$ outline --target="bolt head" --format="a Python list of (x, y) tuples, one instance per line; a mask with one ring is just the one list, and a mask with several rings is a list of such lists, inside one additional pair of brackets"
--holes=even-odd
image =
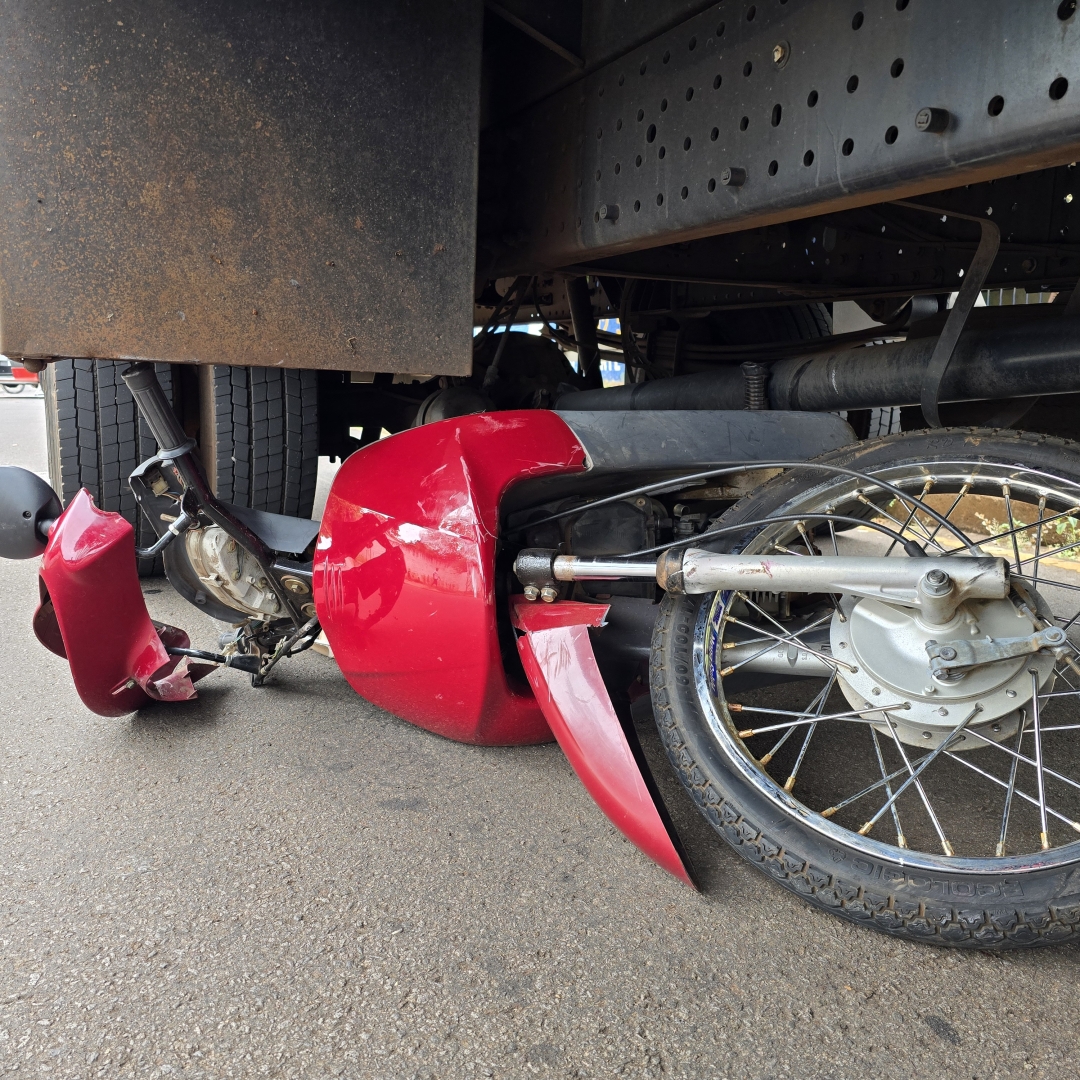
[(540, 596), (543, 601), (549, 603), (554, 602), (558, 597), (558, 589), (554, 586), (544, 586), (540, 591)]
[(534, 585), (527, 585), (524, 589), (524, 595), (527, 600), (532, 601), (539, 599), (540, 595), (540, 589)]
[(957, 653), (954, 647), (949, 646), (941, 647), (939, 655), (940, 655), (942, 659), (949, 661), (956, 659)]
[(779, 67), (783, 66), (786, 62), (790, 54), (790, 47), (786, 41), (781, 41), (774, 45), (772, 52), (772, 59), (774, 64)]
[(949, 111), (941, 108), (928, 107), (920, 109), (917, 113), (915, 119), (916, 130), (941, 134), (948, 129), (951, 118)]

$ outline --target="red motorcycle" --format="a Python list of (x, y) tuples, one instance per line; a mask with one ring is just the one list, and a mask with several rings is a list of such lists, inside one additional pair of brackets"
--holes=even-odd
[[(247, 672), (255, 686), (324, 633), (347, 680), (363, 697), (432, 732), (475, 744), (508, 746), (557, 740), (588, 790), (616, 827), (663, 868), (693, 887), (693, 873), (658, 799), (628, 719), (630, 703), (648, 693), (671, 764), (704, 815), (736, 850), (813, 904), (900, 936), (982, 948), (1045, 943), (1072, 937), (1080, 920), (1080, 815), (1073, 808), (1080, 770), (1047, 712), (1080, 694), (1077, 652), (1056, 602), (1077, 587), (1040, 564), (1049, 527), (1080, 512), (1080, 451), (1010, 433), (935, 431), (856, 444), (845, 421), (827, 413), (538, 410), (485, 413), (436, 422), (369, 445), (347, 458), (335, 479), (321, 523), (229, 505), (213, 495), (194, 451), (148, 364), (132, 364), (123, 376), (160, 448), (130, 476), (130, 488), (159, 539), (143, 549), (125, 518), (99, 510), (84, 489), (66, 507), (36, 474), (0, 469), (0, 556), (42, 557), (35, 631), (43, 645), (67, 659), (80, 697), (96, 714), (120, 716), (151, 702), (190, 700), (197, 680), (219, 665)], [(184, 631), (152, 621), (143, 603), (135, 562), (160, 555), (173, 588), (207, 614), (233, 626), (217, 652), (193, 648)], [(1008, 524), (973, 534), (965, 508), (1008, 502)], [(1001, 813), (972, 816), (967, 777), (1001, 794)]]

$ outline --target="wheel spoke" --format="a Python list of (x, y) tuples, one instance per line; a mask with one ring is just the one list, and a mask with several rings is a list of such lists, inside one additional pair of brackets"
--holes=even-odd
[(1035, 540), (1034, 575), (1034, 587), (1037, 591), (1038, 585), (1039, 563), (1041, 559), (1041, 553), (1043, 524), (1047, 497), (1045, 493), (1040, 495), (1038, 507), (1038, 518), (1036, 524)]
[[(898, 519), (894, 517), (881, 507), (870, 500), (860, 491), (857, 495), (857, 499), (897, 526), (899, 532), (902, 536), (905, 526)], [(929, 535), (927, 531), (922, 525), (918, 518), (914, 518), (914, 524), (920, 525), (921, 533), (921, 538), (929, 542)], [(944, 552), (947, 550), (934, 540), (934, 545), (940, 551)]]
[(1030, 672), (1032, 683), (1032, 716), (1035, 752), (1035, 762), (1040, 820), (1040, 838), (1042, 849), (1046, 850), (1050, 847), (1047, 825), (1045, 786), (1042, 745), (1041, 719), (1038, 695), (1039, 690), (1038, 679), (1038, 672), (1032, 668)]
[[(843, 809), (869, 794), (886, 786), (906, 772), (906, 768), (902, 766), (884, 778), (869, 785), (853, 795), (838, 802), (821, 812), (821, 816), (828, 818), (834, 816), (839, 810)], [(915, 763), (917, 768), (931, 756), (929, 754)], [(888, 798), (892, 801), (895, 797), (889, 794)]]
[[(817, 721), (810, 724), (794, 764), (787, 779), (784, 784), (784, 790), (790, 793), (794, 788), (799, 770), (804, 760), (812, 738), (817, 728)], [(811, 704), (810, 708), (816, 708), (815, 716), (820, 716), (825, 706), (828, 696), (836, 682), (837, 675), (834, 670), (826, 685)]]
[[(831, 618), (830, 612), (809, 624), (782, 637), (772, 635), (767, 631), (760, 631), (769, 637), (755, 640), (769, 640), (769, 644), (754, 654), (722, 669), (719, 673), (720, 677), (724, 678), (769, 652), (774, 650), (777, 644), (788, 644), (796, 648), (802, 648), (806, 651), (813, 652), (809, 647), (798, 644), (797, 633), (806, 633), (818, 627)], [(751, 626), (733, 617), (729, 617), (726, 621), (745, 627)], [(741, 645), (745, 642), (734, 642), (733, 645)], [(820, 654), (821, 658), (825, 659), (824, 654)], [(752, 629), (761, 629), (756, 626)]]
[[(996, 742), (977, 731), (971, 729), (968, 733), (983, 743), (1013, 757), (1017, 758), (1019, 762), (1032, 767), (1044, 774), (1062, 782), (1075, 789), (1080, 790), (1080, 783), (1040, 763), (1038, 753), (1035, 759), (1030, 758), (1013, 750), (1001, 743)], [(1034, 726), (1022, 732), (1022, 735), (1037, 734)], [(1038, 730), (1040, 747), (1041, 745), (1041, 733), (1046, 730), (1040, 725)], [(1034, 704), (1032, 710), (1034, 716), (1036, 712)]]
[(890, 801), (890, 807), (896, 830), (898, 847), (907, 848), (907, 843), (900, 822), (897, 805), (893, 799), (891, 784), (888, 778), (876, 728), (870, 729), (876, 756), (885, 787), (887, 797)]
[[(858, 831), (860, 835), (867, 835), (877, 822), (912, 783), (917, 782), (920, 775), (960, 734), (982, 709), (977, 704), (970, 714), (932, 751), (913, 767), (901, 747), (901, 756), (909, 773), (908, 777), (893, 795), (889, 796), (886, 802)], [(938, 825), (938, 831), (944, 845), (948, 844)], [(946, 848), (946, 854), (951, 855), (952, 851)], [(931, 815), (936, 822), (931, 810)]]
[[(966, 495), (970, 492), (972, 484), (970, 480), (966, 480), (961, 487), (954, 501), (944, 515), (945, 519), (949, 520), (952, 514)], [(939, 522), (929, 535), (928, 540), (933, 541), (942, 527)]]
[(1006, 852), (1006, 841), (1012, 802), (1014, 797), (1016, 776), (1019, 763), (1019, 753), (1027, 717), (1025, 710), (1021, 710), (1016, 743), (1016, 753), (1011, 762), (1010, 771), (1002, 817), (999, 839), (995, 849), (997, 857), (1004, 857)]
[[(764, 765), (768, 764), (783, 745), (795, 733), (795, 727), (789, 727), (785, 733), (770, 750), (762, 757), (758, 759), (759, 764)], [(826, 688), (818, 694), (812, 702), (810, 708), (813, 709), (820, 700), (823, 704), (827, 697), (829, 689), (832, 684), (832, 679)]]
[[(899, 531), (902, 536), (915, 517), (918, 507), (917, 505), (912, 505), (905, 521)], [(931, 478), (925, 481), (923, 488), (918, 498), (924, 501), (932, 486), (934, 480)], [(895, 538), (890, 544), (883, 557), (889, 557), (898, 542)], [(923, 535), (930, 539), (925, 529)], [(905, 506), (909, 505), (904, 501)]]
[(1080, 547), (1080, 540), (1072, 543), (1052, 548), (1035, 556), (1029, 557), (1021, 560), (1021, 565), (1026, 565), (1030, 563), (1036, 563), (1046, 558), (1057, 557), (1066, 552)]
[(739, 738), (744, 739), (782, 729), (833, 720), (846, 720), (854, 722), (874, 723), (864, 717), (866, 713), (883, 713), (887, 710), (904, 710), (904, 703), (895, 704), (858, 711), (853, 711), (820, 716), (811, 716), (808, 712), (798, 713), (786, 710), (752, 706), (729, 702), (728, 709), (733, 712), (753, 712), (771, 715), (783, 715), (799, 717), (799, 719), (779, 724), (738, 731)]
[(1011, 486), (1007, 483), (1002, 483), (1001, 488), (1005, 502), (1015, 561), (1016, 571), (1019, 575), (1020, 569), (1020, 558), (1017, 531), (1015, 527), (1015, 521), (1012, 504), (1011, 493)]
[(822, 653), (806, 645), (799, 640), (797, 633), (790, 633), (786, 635), (772, 635), (766, 630), (732, 616), (726, 621), (773, 637), (776, 641), (786, 643), (812, 656), (833, 667), (843, 667), (850, 671), (856, 671), (855, 666), (840, 660), (832, 656)]
[(795, 728), (791, 726), (781, 737), (767, 753), (757, 760), (759, 765), (766, 766), (786, 742), (794, 733)]
[[(1022, 524), (1016, 527), (983, 539), (971, 541), (973, 547), (981, 547), (1010, 537), (1034, 528), (1034, 523), (1029, 524)], [(1050, 524), (1063, 518), (1074, 516), (1080, 512), (1080, 503), (1068, 510), (1060, 512), (1044, 519), (1043, 526)], [(1062, 549), (1056, 548), (1046, 554), (1046, 558)], [(964, 549), (956, 548), (948, 553), (959, 553)]]
[[(942, 828), (941, 824), (922, 783), (910, 763), (891, 717), (886, 714), (885, 719), (901, 757), (910, 774), (910, 778), (913, 782), (942, 845), (944, 852), (947, 856), (952, 856), (954, 851)], [(889, 803), (890, 807), (895, 806), (895, 799), (890, 799)]]
[[(1000, 786), (1007, 787), (1007, 782), (980, 768), (969, 761), (965, 755), (947, 751), (945, 756), (963, 765), (987, 779)], [(1046, 810), (1048, 815), (1056, 818), (1080, 833), (1080, 823), (1055, 810), (1047, 805)], [(1016, 787), (1014, 794), (1036, 807), (1040, 805), (1039, 800)]]

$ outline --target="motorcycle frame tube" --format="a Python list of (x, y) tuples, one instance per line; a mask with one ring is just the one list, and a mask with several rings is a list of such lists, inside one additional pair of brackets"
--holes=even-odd
[(496, 572), (500, 501), (514, 482), (547, 475), (586, 471), (586, 454), (568, 425), (553, 412), (533, 410), (481, 414), (450, 419), (397, 434), (357, 451), (345, 461), (334, 480), (324, 513), (313, 565), (313, 596), (320, 622), (345, 678), (363, 697), (410, 722), (456, 741), (487, 745), (517, 745), (549, 741), (553, 735), (526, 681), (516, 682), (506, 673), (504, 650), (514, 651), (508, 623), (501, 638), (496, 612), (501, 592)]

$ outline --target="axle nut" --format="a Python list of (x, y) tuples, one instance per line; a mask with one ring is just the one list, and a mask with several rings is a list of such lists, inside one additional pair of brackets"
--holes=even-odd
[(941, 569), (935, 568), (930, 570), (924, 575), (923, 584), (925, 591), (932, 596), (945, 596), (951, 591), (952, 581), (949, 575)]

